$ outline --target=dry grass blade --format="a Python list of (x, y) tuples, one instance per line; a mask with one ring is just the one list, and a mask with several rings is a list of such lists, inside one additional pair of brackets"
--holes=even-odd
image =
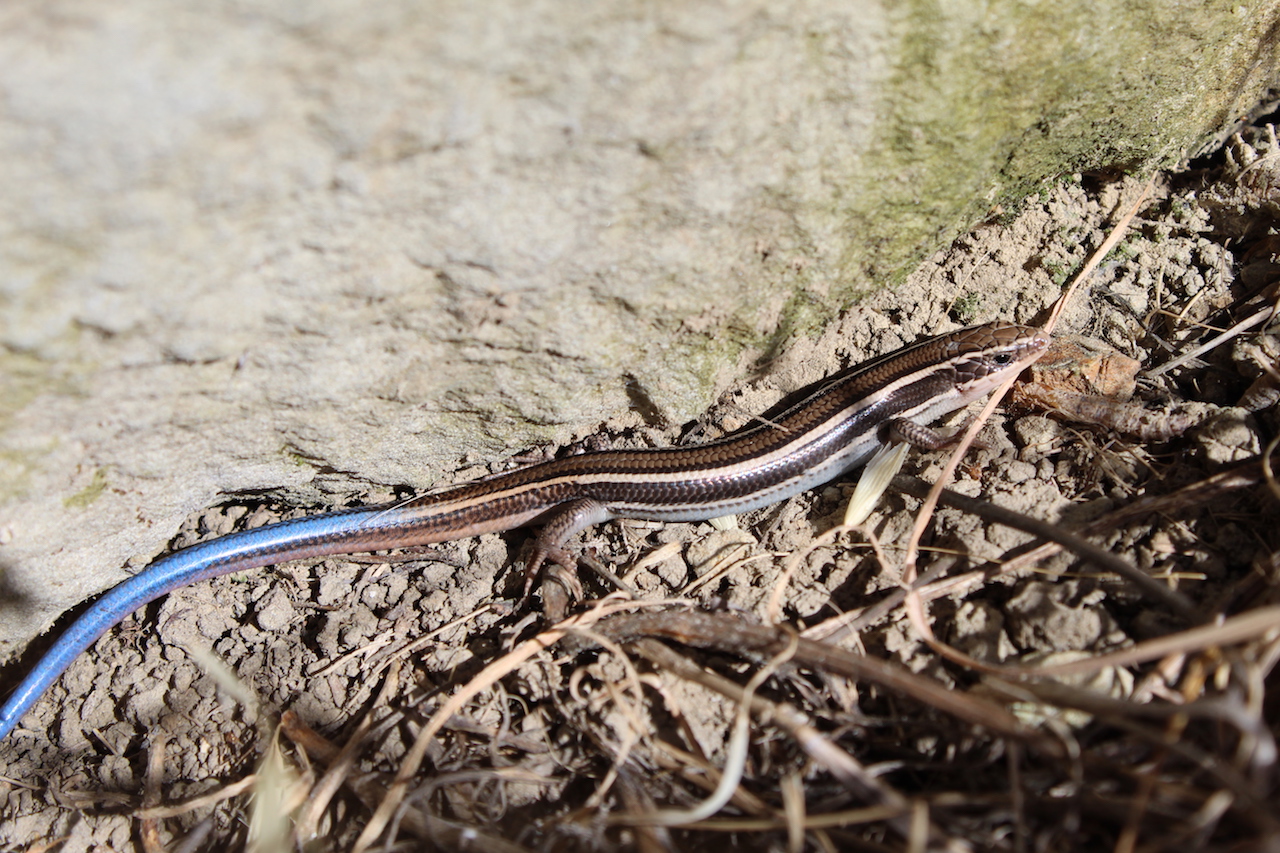
[[(867, 808), (817, 814), (809, 814), (804, 817), (803, 828), (808, 831), (837, 828), (890, 821), (902, 814), (901, 810), (884, 806), (873, 806)], [(746, 832), (788, 829), (786, 817), (764, 819), (747, 817), (743, 818), (724, 818), (702, 821), (689, 827), (693, 829), (722, 832)]]
[(236, 797), (252, 789), (257, 782), (256, 774), (251, 774), (241, 779), (218, 789), (175, 805), (147, 807), (138, 812), (138, 817), (146, 819), (153, 818), (160, 819), (174, 817), (204, 809), (219, 802)]
[[(1146, 595), (1155, 599), (1190, 621), (1200, 622), (1206, 619), (1187, 597), (1163, 584), (1121, 558), (1082, 537), (1051, 524), (1002, 507), (968, 497), (945, 489), (937, 491), (940, 503), (1054, 542), (1104, 571), (1114, 573), (1128, 581)], [(894, 488), (919, 498), (925, 497), (932, 488), (921, 481), (905, 477), (899, 477), (894, 480)]]
[(1129, 224), (1145, 203), (1153, 188), (1157, 177), (1154, 173), (1142, 188), (1138, 196), (1112, 228), (1105, 239), (1082, 266), (1055, 305), (1045, 326), (1045, 332), (1052, 333), (1061, 314), (1074, 296), (1075, 292), (1088, 278), (1106, 256), (1116, 247), (1127, 232)]
[(973, 444), (977, 434), (1015, 381), (1017, 377), (1011, 377), (995, 390), (978, 414), (965, 430), (919, 510), (906, 547), (902, 575), (903, 583), (909, 586), (916, 579), (916, 563), (920, 542), (936, 507), (941, 492), (951, 480), (964, 455)]
[(1200, 627), (1140, 643), (1133, 647), (1079, 661), (1041, 668), (1013, 669), (1003, 668), (1005, 672), (1018, 672), (1025, 675), (1063, 676), (1096, 671), (1103, 668), (1127, 666), (1159, 659), (1175, 654), (1184, 654), (1216, 647), (1222, 647), (1280, 634), (1280, 605), (1258, 609), (1227, 619), (1220, 624)]
[(901, 576), (906, 593), (904, 597), (905, 609), (913, 627), (924, 640), (937, 651), (953, 660), (971, 661), (968, 657), (946, 648), (934, 635), (925, 613), (923, 601), (913, 587), (917, 578), (916, 563), (920, 542), (946, 485), (950, 482), (965, 453), (972, 444), (979, 431), (1016, 380), (1016, 377), (1011, 377), (996, 389), (974, 420), (965, 431), (938, 477), (926, 496), (916, 518), (907, 545)]
[(1276, 315), (1277, 305), (1270, 305), (1240, 321), (1225, 331), (1206, 342), (1192, 349), (1178, 357), (1147, 371), (1148, 376), (1158, 376), (1180, 367), (1251, 329), (1268, 322)]
[(787, 853), (801, 853), (804, 845), (804, 835), (805, 803), (803, 781), (798, 773), (788, 773), (782, 778), (780, 788), (788, 834)]
[[(958, 662), (973, 662), (970, 658), (952, 650), (944, 651), (942, 645), (934, 635), (925, 614), (923, 602), (918, 594), (909, 590), (916, 579), (916, 562), (920, 542), (932, 516), (942, 491), (951, 481), (957, 468), (979, 431), (1017, 379), (1012, 377), (997, 388), (958, 442), (919, 510), (908, 541), (903, 562), (902, 580), (908, 591), (905, 600), (908, 615), (916, 631), (937, 651)], [(1154, 174), (1135, 201), (1116, 224), (1103, 242), (1083, 266), (1055, 306), (1044, 328), (1046, 333), (1052, 333), (1059, 317), (1078, 287), (1122, 238), (1129, 223), (1144, 203), (1155, 180)]]
[(248, 850), (252, 853), (284, 853), (293, 849), (291, 815), (304, 801), (310, 787), (309, 780), (302, 778), (286, 760), (280, 748), (278, 737), (271, 737), (257, 768), (257, 783), (254, 788), (248, 831)]
[[(1248, 460), (1167, 494), (1142, 497), (1084, 526), (1076, 535), (1081, 536), (1098, 536), (1118, 529), (1152, 515), (1163, 514), (1176, 516), (1188, 512), (1200, 512), (1205, 507), (1233, 492), (1258, 485), (1265, 480), (1265, 460), (1261, 457)], [(1008, 560), (1001, 567), (1001, 571), (1010, 572), (1021, 570), (1061, 551), (1064, 546), (1056, 542), (1047, 542)], [(977, 577), (985, 576), (983, 571), (973, 573)]]
[[(167, 738), (162, 734), (152, 739), (148, 752), (143, 802), (144, 808), (154, 807), (162, 801), (160, 787), (163, 776)], [(158, 853), (165, 848), (159, 834), (159, 820), (153, 817), (141, 818), (139, 834), (145, 853)]]

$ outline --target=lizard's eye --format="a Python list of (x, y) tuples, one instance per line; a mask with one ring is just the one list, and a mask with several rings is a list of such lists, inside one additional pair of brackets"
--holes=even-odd
[(1011, 353), (1005, 352), (993, 354), (991, 359), (996, 365), (1004, 366), (1013, 362), (1013, 357)]

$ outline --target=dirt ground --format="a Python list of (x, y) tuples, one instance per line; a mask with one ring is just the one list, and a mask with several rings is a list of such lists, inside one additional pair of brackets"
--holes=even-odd
[[(351, 849), (363, 831), (393, 849), (495, 850), (1280, 849), (1280, 818), (1266, 805), (1276, 790), (1276, 680), (1280, 513), (1258, 456), (1277, 433), (1275, 364), (1280, 338), (1260, 333), (1280, 269), (1280, 148), (1263, 132), (1180, 174), (1160, 174), (1140, 212), (1064, 313), (1056, 335), (1073, 343), (1059, 366), (996, 413), (950, 489), (1079, 534), (1184, 597), (1190, 612), (1068, 551), (1023, 558), (1038, 538), (967, 510), (939, 508), (923, 541), (915, 610), (903, 604), (905, 547), (921, 501), (893, 491), (861, 530), (836, 531), (853, 486), (841, 481), (724, 524), (608, 523), (582, 534), (580, 546), (634, 590), (593, 611), (612, 588), (585, 570), (568, 611), (578, 621), (559, 646), (542, 614), (563, 608), (563, 586), (552, 576), (528, 605), (518, 604), (525, 530), (464, 540), (421, 553), (299, 562), (191, 586), (135, 614), (78, 661), (4, 747), (0, 842), (4, 849), (126, 850)], [(797, 340), (775, 358), (742, 367), (743, 382), (694, 425), (649, 424), (640, 410), (602, 428), (604, 443), (617, 447), (695, 443), (744, 426), (785, 396), (840, 368), (946, 329), (994, 319), (1042, 323), (1052, 302), (1143, 189), (1136, 179), (1078, 175), (983, 224), (923, 265), (903, 287), (852, 309), (818, 338)], [(193, 517), (172, 548), (325, 507), (292, 507), (286, 494), (243, 497)], [(739, 691), (759, 672), (741, 779), (729, 804), (694, 825), (653, 826), (652, 812), (692, 809), (710, 797), (732, 755)], [(1037, 668), (1127, 651), (1132, 656), (1067, 677), (1020, 678), (1007, 667)], [(933, 483), (949, 456), (947, 451), (910, 454), (903, 474)], [(1191, 358), (1194, 348), (1253, 316), (1252, 328)], [(515, 464), (459, 464), (459, 483)], [(353, 506), (406, 497), (384, 493), (351, 495)]]

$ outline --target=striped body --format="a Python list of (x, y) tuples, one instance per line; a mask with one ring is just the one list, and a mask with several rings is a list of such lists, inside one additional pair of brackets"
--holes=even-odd
[(933, 338), (855, 367), (822, 383), (813, 393), (772, 421), (717, 441), (693, 447), (603, 451), (554, 460), (429, 494), (400, 504), (351, 509), (287, 521), (201, 543), (161, 559), (104, 594), (67, 628), (0, 710), (0, 737), (5, 737), (54, 680), (101, 635), (142, 605), (189, 583), (233, 572), (306, 557), (365, 552), (435, 543), (544, 522), (529, 567), (534, 571), (549, 556), (560, 558), (563, 541), (584, 527), (614, 518), (680, 521), (702, 520), (752, 510), (792, 496), (861, 466), (887, 440), (887, 425), (900, 418), (923, 425), (982, 396), (1040, 356), (1049, 339), (1036, 329), (1008, 324), (988, 324)]

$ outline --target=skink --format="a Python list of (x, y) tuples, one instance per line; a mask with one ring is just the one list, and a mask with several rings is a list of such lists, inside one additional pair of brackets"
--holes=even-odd
[(701, 446), (594, 452), (545, 462), (395, 504), (356, 508), (286, 521), (201, 543), (162, 558), (105, 593), (65, 630), (0, 709), (0, 739), (7, 735), (53, 682), (100, 636), (141, 606), (190, 583), (234, 572), (303, 558), (374, 551), (430, 544), (541, 523), (526, 570), (532, 574), (549, 558), (564, 562), (563, 543), (587, 526), (618, 518), (669, 521), (703, 520), (753, 510), (784, 499), (861, 466), (893, 435), (921, 436), (923, 425), (984, 395), (1042, 355), (1049, 337), (1035, 328), (995, 322), (931, 338), (837, 374), (776, 419)]

